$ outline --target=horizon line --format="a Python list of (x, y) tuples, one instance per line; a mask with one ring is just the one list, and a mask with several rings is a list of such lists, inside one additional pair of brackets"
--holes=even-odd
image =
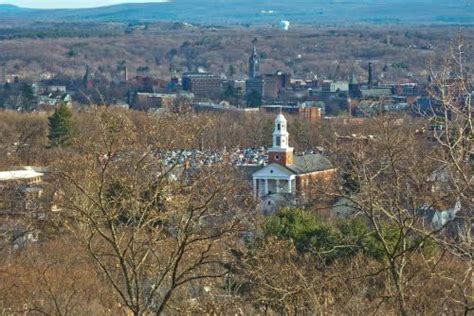
[(159, 0), (137, 1), (132, 1), (128, 0), (128, 1), (119, 2), (115, 3), (105, 3), (100, 5), (96, 5), (74, 6), (70, 6), (66, 7), (58, 6), (47, 7), (41, 6), (33, 6), (16, 4), (17, 1), (0, 1), (0, 5), (7, 5), (15, 7), (22, 9), (39, 10), (59, 10), (82, 9), (90, 9), (108, 7), (120, 5), (141, 4), (156, 4), (173, 2), (176, 0)]

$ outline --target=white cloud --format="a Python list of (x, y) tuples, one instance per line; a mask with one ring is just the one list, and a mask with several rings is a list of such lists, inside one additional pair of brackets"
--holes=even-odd
[(168, 0), (145, 0), (147, 1), (139, 0), (99, 0), (101, 1), (93, 0), (0, 0), (0, 4), (9, 4), (16, 5), (21, 7), (34, 8), (87, 8), (94, 7), (111, 5), (123, 3), (135, 3), (158, 2), (168, 2)]

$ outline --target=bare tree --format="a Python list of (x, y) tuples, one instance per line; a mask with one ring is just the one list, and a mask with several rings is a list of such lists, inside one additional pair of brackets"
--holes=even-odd
[(140, 146), (132, 126), (125, 116), (112, 113), (102, 108), (97, 114), (97, 137), (80, 140), (81, 156), (73, 155), (67, 156), (67, 163), (60, 165), (54, 172), (57, 178), (57, 202), (62, 210), (62, 214), (74, 233), (86, 246), (89, 254), (124, 305), (135, 315), (152, 312), (159, 315), (166, 309), (176, 292), (185, 285), (203, 280), (224, 277), (228, 271), (227, 264), (232, 258), (226, 254), (229, 245), (240, 240), (252, 204), (245, 186), (234, 174), (232, 170), (224, 165), (198, 169), (166, 165), (154, 157), (154, 151)]
[(454, 196), (459, 206), (459, 210), (454, 221), (449, 226), (451, 233), (445, 238), (439, 238), (438, 241), (452, 254), (465, 260), (466, 268), (464, 277), (456, 282), (457, 290), (461, 292), (463, 296), (461, 301), (464, 306), (464, 315), (474, 311), (474, 278), (472, 273), (473, 261), (474, 187), (473, 161), (474, 157), (474, 127), (473, 118), (474, 110), (472, 100), (474, 96), (474, 87), (472, 83), (473, 75), (470, 69), (466, 66), (468, 49), (461, 34), (452, 45), (448, 53), (443, 57), (441, 70), (437, 70), (432, 65), (431, 70), (432, 83), (431, 95), (435, 102), (431, 110), (426, 114), (431, 121), (434, 141), (441, 146), (442, 151), (440, 155), (434, 157), (442, 166), (437, 175), (443, 186), (443, 190), (448, 191)]
[(0, 271), (0, 314), (15, 314), (60, 315), (82, 315), (111, 312), (117, 313), (121, 311), (113, 304), (113, 297), (106, 289), (103, 279), (97, 277), (93, 264), (73, 239), (65, 237), (61, 240), (49, 241), (30, 245), (24, 249), (15, 251), (9, 256), (7, 261), (2, 261), (2, 267)]
[[(350, 137), (332, 149), (340, 164), (340, 186), (335, 194), (348, 200), (355, 215), (359, 214), (366, 218), (380, 245), (381, 257), (379, 272), (386, 276), (386, 287), (383, 298), (396, 302), (397, 310), (402, 315), (409, 315), (411, 294), (417, 285), (414, 281), (421, 272), (413, 269), (414, 264), (420, 256), (425, 256), (426, 247), (442, 234), (444, 226), (435, 230), (429, 222), (425, 209), (432, 209), (441, 211), (455, 204), (451, 194), (442, 194), (434, 188), (437, 182), (433, 177), (442, 165), (435, 158), (440, 152), (438, 146), (430, 144), (422, 137), (416, 136), (416, 130), (420, 122), (404, 118), (402, 125), (398, 119), (384, 114), (371, 120), (371, 125), (377, 127), (378, 133), (370, 137)], [(426, 266), (435, 271), (437, 262), (443, 257), (442, 253), (427, 256)]]

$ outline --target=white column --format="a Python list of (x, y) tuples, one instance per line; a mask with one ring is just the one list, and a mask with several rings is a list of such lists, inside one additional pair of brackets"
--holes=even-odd
[(292, 183), (291, 177), (288, 181), (288, 192), (291, 193), (292, 193), (292, 186), (291, 181)]
[(276, 193), (279, 193), (280, 192), (280, 188), (279, 185), (280, 187), (280, 182), (277, 178), (276, 183)]
[(257, 198), (258, 191), (257, 190), (257, 182), (258, 180), (254, 178), (253, 181), (253, 190), (254, 198)]
[(268, 195), (269, 190), (268, 189), (268, 179), (263, 180), (265, 181), (264, 184), (264, 191), (265, 195)]

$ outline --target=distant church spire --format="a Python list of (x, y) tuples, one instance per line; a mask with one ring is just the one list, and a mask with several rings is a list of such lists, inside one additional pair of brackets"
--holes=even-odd
[(253, 50), (251, 55), (249, 59), (249, 78), (255, 78), (259, 76), (260, 68), (260, 57), (257, 52), (256, 43), (257, 43), (257, 39), (256, 38), (252, 41), (253, 45)]

